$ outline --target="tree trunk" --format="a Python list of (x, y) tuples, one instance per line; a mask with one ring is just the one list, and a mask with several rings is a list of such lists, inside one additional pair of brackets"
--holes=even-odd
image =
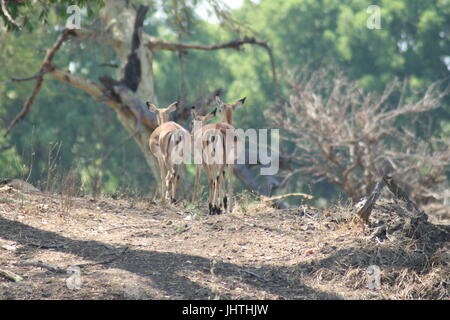
[[(154, 77), (152, 65), (153, 53), (150, 49), (143, 45), (142, 21), (140, 21), (140, 25), (136, 27), (137, 21), (137, 12), (132, 6), (130, 1), (114, 1), (105, 1), (105, 6), (100, 13), (100, 18), (103, 24), (105, 30), (114, 41), (114, 49), (120, 60), (119, 67), (116, 72), (116, 79), (132, 81), (137, 83), (133, 97), (129, 97), (131, 92), (122, 93), (121, 88), (113, 88), (113, 91), (118, 94), (123, 104), (128, 104), (128, 108), (120, 107), (115, 110), (119, 120), (129, 133), (133, 135), (142, 152), (147, 163), (151, 169), (154, 178), (159, 181), (159, 169), (154, 157), (151, 153), (148, 146), (148, 140), (152, 130), (142, 125), (140, 119), (127, 109), (132, 108), (143, 111), (143, 106), (136, 105), (145, 101), (150, 101), (155, 104), (159, 104), (154, 87)], [(126, 74), (127, 65), (135, 63), (138, 69), (135, 75)], [(137, 44), (129, 40), (136, 36), (139, 38)], [(142, 5), (138, 10), (144, 11)], [(134, 76), (136, 79), (125, 79)], [(137, 48), (132, 48), (134, 44)], [(143, 15), (145, 16), (146, 8)]]

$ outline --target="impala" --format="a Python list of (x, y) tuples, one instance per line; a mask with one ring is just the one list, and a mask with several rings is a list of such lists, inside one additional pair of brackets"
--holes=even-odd
[[(233, 112), (245, 102), (244, 98), (233, 104), (226, 104), (221, 101), (219, 97), (216, 97), (216, 101), (221, 111), (222, 115), (221, 122), (213, 124), (206, 124), (202, 123), (201, 127), (194, 132), (194, 149), (200, 149), (202, 157), (202, 164), (208, 178), (209, 190), (209, 214), (220, 214), (224, 208), (225, 213), (231, 206), (231, 202), (233, 190), (232, 185), (233, 166), (242, 149), (242, 144), (238, 137), (232, 124)], [(228, 170), (228, 195), (225, 194), (225, 170), (226, 166)], [(197, 169), (196, 174), (196, 183), (198, 183), (198, 177), (199, 173)], [(192, 117), (196, 117), (195, 110)]]
[[(246, 97), (243, 98), (232, 104), (225, 103), (221, 100), (219, 96), (216, 96), (216, 102), (222, 115), (221, 118), (221, 123), (229, 125), (232, 129), (227, 130), (227, 134), (225, 136), (225, 141), (227, 141), (229, 145), (227, 150), (227, 163), (226, 161), (228, 172), (228, 195), (229, 207), (232, 208), (231, 204), (233, 193), (233, 189), (232, 178), (233, 174), (234, 164), (240, 154), (243, 150), (244, 145), (245, 141), (240, 141), (239, 137), (235, 133), (233, 125), (233, 116), (234, 112), (241, 107), (245, 103)], [(227, 210), (227, 198), (225, 195), (224, 199), (225, 211)]]
[(149, 146), (151, 151), (157, 159), (159, 164), (161, 183), (161, 196), (163, 200), (174, 202), (176, 201), (176, 190), (178, 186), (180, 178), (180, 174), (184, 165), (183, 160), (187, 155), (186, 153), (190, 152), (190, 135), (188, 131), (178, 124), (172, 121), (168, 121), (170, 113), (176, 110), (178, 102), (173, 103), (166, 108), (158, 108), (147, 101), (147, 106), (149, 110), (156, 113), (157, 117), (158, 127), (152, 133), (149, 139)]
[[(196, 135), (198, 135), (202, 127), (204, 127), (207, 121), (213, 119), (216, 115), (217, 108), (210, 112), (204, 116), (200, 116), (196, 113), (195, 106), (192, 106), (191, 112), (192, 122), (192, 129), (191, 133), (192, 137), (193, 149), (192, 155), (193, 154), (195, 158), (196, 152), (200, 152), (200, 156), (202, 160), (201, 147), (198, 146), (200, 145), (196, 145), (195, 140)], [(198, 190), (198, 187), (200, 183), (201, 168), (199, 163), (194, 162), (196, 167), (194, 187), (192, 197), (192, 203), (195, 203)]]

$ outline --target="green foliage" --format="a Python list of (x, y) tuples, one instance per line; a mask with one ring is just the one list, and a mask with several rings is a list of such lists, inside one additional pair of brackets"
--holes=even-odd
[[(33, 31), (43, 25), (48, 24), (51, 13), (54, 12), (60, 24), (64, 24), (69, 16), (67, 9), (69, 6), (76, 5), (82, 8), (86, 8), (87, 15), (90, 16), (97, 14), (98, 10), (103, 4), (103, 0), (57, 0), (39, 1), (38, 5), (35, 1), (25, 0), (27, 1), (7, 1), (7, 9), (12, 18), (19, 22), (25, 31)], [(3, 18), (8, 30), (19, 31), (19, 29), (5, 17), (4, 13), (0, 9), (0, 18)]]
[[(88, 193), (113, 193), (119, 189), (126, 190), (138, 190), (142, 193), (148, 192), (152, 177), (137, 145), (131, 140), (124, 145), (117, 147), (128, 135), (118, 121), (114, 112), (81, 91), (47, 77), (28, 115), (11, 133), (10, 137), (4, 138), (4, 129), (1, 133), (0, 147), (10, 142), (16, 148), (0, 153), (1, 177), (14, 177), (29, 178), (30, 182), (46, 190), (51, 189), (49, 184), (61, 183), (63, 176), (72, 169), (76, 169), (84, 191)], [(29, 76), (38, 70), (46, 50), (54, 43), (57, 34), (50, 30), (54, 27), (42, 26), (30, 33), (24, 32), (2, 34), (0, 50), (3, 68), (0, 83), (6, 81), (13, 76)], [(109, 50), (89, 44), (82, 46), (75, 43), (64, 45), (53, 61), (59, 66), (93, 79), (106, 74), (112, 75), (110, 70), (100, 66), (102, 62), (110, 61), (113, 57)], [(33, 89), (34, 81), (18, 83), (10, 83), (0, 86), (0, 111), (2, 115), (3, 127), (6, 127), (20, 110)], [(51, 14), (51, 25), (55, 24), (57, 19)], [(20, 169), (24, 163), (27, 169)]]

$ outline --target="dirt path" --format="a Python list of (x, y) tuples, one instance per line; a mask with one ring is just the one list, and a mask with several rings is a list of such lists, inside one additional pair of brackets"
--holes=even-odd
[[(305, 211), (301, 209), (278, 210), (255, 206), (250, 210), (217, 216), (204, 215), (205, 210), (194, 208), (189, 210), (182, 206), (163, 206), (147, 201), (77, 198), (69, 199), (37, 193), (29, 194), (14, 190), (1, 192), (0, 203), (0, 268), (19, 275), (24, 279), (16, 283), (0, 276), (0, 299), (344, 299), (429, 298), (448, 298), (448, 238), (435, 245), (432, 249), (417, 253), (417, 270), (406, 263), (401, 254), (408, 255), (419, 248), (398, 247), (398, 242), (376, 240), (372, 236), (373, 231), (348, 221), (349, 212)], [(378, 264), (383, 271), (380, 290), (368, 290), (366, 269), (371, 264)], [(69, 276), (64, 270), (71, 265), (78, 265), (81, 270), (81, 285), (79, 290), (70, 290), (65, 282)], [(425, 259), (435, 259), (436, 263), (431, 267)], [(448, 237), (448, 230), (444, 225), (444, 235)]]

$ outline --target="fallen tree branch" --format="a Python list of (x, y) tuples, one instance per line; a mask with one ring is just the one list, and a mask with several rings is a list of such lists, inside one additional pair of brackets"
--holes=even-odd
[[(25, 262), (14, 264), (17, 266), (25, 266), (38, 267), (43, 268), (55, 273), (60, 273), (64, 274), (67, 273), (67, 268), (62, 268), (46, 264), (40, 261), (36, 262)], [(76, 266), (80, 268), (102, 264), (107, 264), (112, 262), (118, 259), (123, 256), (123, 255), (129, 248), (130, 247), (125, 247), (119, 254), (109, 259), (98, 262), (74, 265), (72, 266)], [(3, 269), (2, 271), (0, 268), (0, 274), (2, 274)], [(4, 271), (7, 272), (9, 271)]]
[(290, 193), (286, 194), (278, 196), (268, 197), (261, 195), (260, 197), (263, 202), (270, 202), (284, 199), (290, 197), (295, 196), (299, 196), (305, 198), (309, 200), (314, 198), (313, 196), (308, 194), (302, 193)]
[(364, 223), (368, 224), (370, 215), (375, 203), (379, 197), (380, 194), (385, 185), (386, 185), (391, 192), (399, 199), (406, 202), (406, 208), (411, 212), (419, 216), (426, 216), (424, 212), (418, 208), (418, 207), (409, 197), (406, 192), (399, 187), (394, 181), (392, 177), (385, 174), (380, 181), (378, 181), (374, 189), (362, 208), (358, 210), (357, 215), (361, 218)]
[(24, 279), (20, 276), (12, 272), (6, 270), (0, 269), (0, 275), (15, 282), (19, 282), (23, 280)]

